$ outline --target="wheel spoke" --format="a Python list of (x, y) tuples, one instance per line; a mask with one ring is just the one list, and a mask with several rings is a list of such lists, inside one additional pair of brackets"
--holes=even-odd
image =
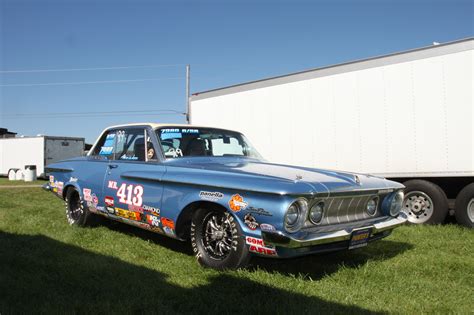
[(231, 225), (228, 218), (225, 214), (221, 213), (212, 213), (207, 216), (204, 220), (203, 228), (203, 234), (204, 248), (211, 258), (219, 260), (225, 259), (230, 253), (232, 241), (233, 238)]

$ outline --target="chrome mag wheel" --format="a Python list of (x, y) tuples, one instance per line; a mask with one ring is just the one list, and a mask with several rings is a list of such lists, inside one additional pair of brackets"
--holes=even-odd
[(81, 217), (83, 214), (83, 210), (81, 206), (81, 201), (78, 193), (74, 192), (71, 196), (69, 202), (69, 210), (70, 216), (74, 221), (78, 221)]
[(206, 215), (203, 221), (204, 234), (203, 241), (203, 246), (206, 252), (212, 259), (219, 260), (223, 260), (230, 254), (233, 238), (234, 237), (231, 222), (227, 213), (211, 212)]

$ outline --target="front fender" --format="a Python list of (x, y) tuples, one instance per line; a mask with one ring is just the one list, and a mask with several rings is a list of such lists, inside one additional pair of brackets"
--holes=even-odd
[(265, 224), (272, 227), (276, 230), (282, 230), (283, 226), (283, 218), (287, 208), (295, 198), (288, 196), (284, 196), (230, 189), (226, 189), (215, 187), (206, 187), (190, 186), (182, 184), (169, 184), (164, 187), (161, 212), (163, 217), (169, 218), (177, 222), (183, 212), (195, 203), (200, 202), (209, 202), (225, 209), (232, 214), (241, 227), (245, 235), (255, 237), (261, 238), (261, 233), (260, 224)]

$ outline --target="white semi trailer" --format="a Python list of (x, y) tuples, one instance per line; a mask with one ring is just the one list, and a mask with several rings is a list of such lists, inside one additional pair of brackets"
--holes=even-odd
[(85, 138), (65, 137), (43, 136), (36, 136), (34, 137), (21, 137), (0, 139), (0, 175), (6, 175), (13, 170), (24, 170), (27, 165), (32, 165), (36, 166), (38, 177), (46, 177), (44, 169), (45, 165), (73, 157), (82, 156), (84, 153)]
[(445, 219), (449, 208), (459, 222), (470, 227), (474, 226), (474, 112), (473, 107), (474, 39), (470, 38), (453, 42), (271, 78), (192, 94), (189, 113), (192, 124), (214, 126), (237, 130), (246, 134), (266, 159), (274, 162), (374, 174), (404, 183), (406, 187), (404, 207), (412, 223), (439, 223)]

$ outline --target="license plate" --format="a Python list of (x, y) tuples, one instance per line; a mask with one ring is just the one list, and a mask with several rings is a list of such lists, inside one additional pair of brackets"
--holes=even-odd
[(362, 229), (354, 231), (352, 233), (349, 245), (349, 249), (353, 249), (363, 247), (367, 245), (371, 232), (371, 228), (365, 228), (367, 229)]

